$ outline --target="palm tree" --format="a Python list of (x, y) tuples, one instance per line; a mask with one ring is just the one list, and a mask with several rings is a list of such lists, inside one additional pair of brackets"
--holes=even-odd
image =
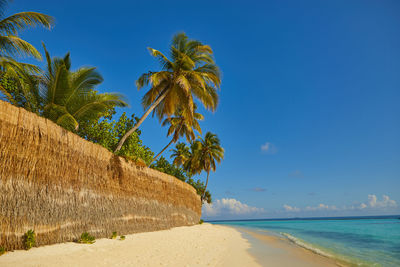
[(145, 94), (142, 100), (142, 104), (146, 111), (134, 127), (127, 132), (121, 139), (116, 149), (115, 153), (121, 148), (127, 137), (135, 131), (153, 110), (160, 120), (165, 116), (169, 117), (176, 113), (177, 109), (181, 108), (184, 112), (183, 116), (189, 121), (193, 120), (194, 102), (195, 97), (203, 104), (205, 108), (214, 111), (218, 103), (218, 97), (217, 90), (220, 86), (220, 75), (219, 70), (214, 61), (210, 46), (204, 45), (199, 41), (189, 39), (185, 33), (179, 33), (173, 37), (171, 46), (170, 59), (159, 51), (151, 48), (148, 48), (152, 56), (156, 57), (160, 62), (162, 70), (158, 72), (149, 72), (142, 75), (136, 82), (136, 84), (139, 90), (147, 85), (151, 86), (150, 90)]
[(37, 59), (41, 59), (41, 54), (37, 51), (35, 47), (29, 43), (18, 37), (18, 31), (23, 30), (29, 27), (42, 26), (49, 29), (51, 28), (55, 20), (50, 16), (41, 13), (33, 12), (23, 12), (17, 13), (8, 17), (4, 17), (4, 13), (6, 5), (11, 1), (5, 0), (0, 0), (0, 56), (3, 57), (28, 56), (32, 56)]
[(203, 194), (201, 199), (203, 200), (205, 196), (209, 178), (210, 170), (215, 172), (216, 168), (216, 162), (219, 163), (221, 162), (224, 156), (224, 149), (221, 147), (219, 138), (214, 134), (208, 131), (204, 137), (194, 143), (193, 148), (192, 157), (189, 162), (191, 166), (187, 166), (193, 174), (199, 173), (203, 170), (207, 172), (207, 178)]
[(173, 163), (173, 164), (177, 166), (177, 167), (182, 166), (188, 161), (191, 155), (189, 148), (185, 143), (178, 143), (172, 151), (171, 158), (174, 158)]
[(79, 126), (79, 121), (92, 119), (96, 118), (111, 107), (116, 106), (125, 107), (127, 105), (122, 95), (114, 93), (102, 93), (100, 94), (93, 90), (96, 85), (100, 84), (103, 80), (102, 76), (96, 71), (94, 67), (82, 67), (75, 71), (70, 70), (71, 64), (69, 52), (64, 58), (51, 58), (44, 46), (47, 63), (47, 70), (43, 78), (41, 86), (41, 92), (43, 99), (43, 113), (44, 117), (48, 118), (67, 129), (73, 130), (77, 130)]
[[(5, 8), (9, 1), (7, 0), (0, 0), (0, 68), (1, 80), (0, 91), (10, 103), (18, 106), (22, 106), (30, 111), (38, 113), (38, 107), (34, 105), (34, 97), (39, 93), (28, 90), (32, 82), (37, 84), (36, 74), (39, 74), (40, 69), (34, 65), (18, 62), (12, 58), (18, 56), (33, 56), (34, 58), (41, 59), (41, 54), (29, 43), (18, 37), (18, 31), (23, 30), (29, 27), (34, 27), (40, 25), (50, 29), (55, 19), (47, 15), (35, 12), (21, 12), (4, 18)], [(5, 88), (4, 83), (8, 83), (9, 88)], [(22, 99), (22, 101), (17, 101)]]
[(163, 121), (162, 126), (168, 125), (169, 124), (170, 126), (168, 130), (167, 136), (173, 135), (170, 142), (155, 156), (150, 164), (155, 160), (173, 143), (178, 142), (179, 138), (185, 136), (189, 143), (196, 138), (195, 135), (194, 130), (201, 134), (201, 129), (198, 121), (204, 119), (203, 115), (199, 113), (194, 112), (194, 120), (190, 123), (187, 118), (183, 115), (184, 113), (179, 109), (176, 116), (167, 118)]

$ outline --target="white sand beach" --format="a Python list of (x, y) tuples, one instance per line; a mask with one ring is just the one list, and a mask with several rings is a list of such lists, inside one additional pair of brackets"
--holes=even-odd
[(93, 244), (66, 243), (34, 248), (28, 251), (18, 251), (10, 252), (0, 257), (0, 266), (55, 266), (59, 267), (76, 266), (227, 266), (259, 266), (246, 250), (251, 246), (234, 228), (206, 224), (187, 227), (179, 227), (168, 230), (127, 235), (125, 240), (99, 239)]
[(59, 267), (76, 266), (214, 266), (231, 267), (238, 266), (245, 267), (262, 266), (335, 266), (334, 262), (296, 246), (272, 237), (256, 237), (262, 239), (265, 244), (262, 248), (261, 257), (255, 258), (249, 253), (251, 245), (236, 228), (204, 223), (206, 224), (184, 227), (179, 227), (168, 230), (127, 235), (125, 240), (111, 239), (99, 239), (93, 244), (66, 243), (34, 248), (28, 251), (21, 250), (7, 253), (0, 257), (0, 266), (55, 266)]

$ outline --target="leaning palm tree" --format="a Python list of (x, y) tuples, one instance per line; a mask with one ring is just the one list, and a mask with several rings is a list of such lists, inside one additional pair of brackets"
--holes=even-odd
[(201, 199), (203, 200), (205, 196), (209, 178), (210, 170), (215, 172), (216, 168), (216, 162), (219, 163), (221, 162), (224, 156), (224, 149), (221, 147), (219, 138), (213, 133), (207, 132), (204, 138), (202, 138), (194, 143), (194, 151), (192, 152), (192, 156), (189, 162), (187, 162), (191, 165), (186, 167), (194, 174), (199, 173), (203, 170), (207, 172), (207, 178), (203, 194)]
[(41, 88), (41, 92), (43, 99), (43, 115), (60, 125), (70, 130), (77, 130), (79, 126), (79, 121), (90, 120), (96, 118), (101, 114), (108, 110), (110, 107), (117, 106), (123, 107), (127, 105), (122, 95), (114, 93), (98, 93), (93, 89), (104, 80), (102, 77), (93, 67), (82, 67), (75, 71), (70, 71), (71, 64), (69, 52), (64, 58), (52, 58), (44, 46), (47, 63), (47, 70), (42, 80)]
[(34, 46), (29, 43), (18, 37), (18, 31), (23, 30), (29, 27), (42, 26), (49, 29), (53, 26), (54, 20), (51, 16), (36, 12), (22, 12), (14, 14), (8, 17), (4, 17), (5, 6), (11, 1), (6, 0), (0, 0), (0, 56), (4, 57), (27, 56), (33, 56), (34, 58), (41, 59), (41, 55)]
[(217, 90), (220, 86), (220, 75), (219, 70), (215, 63), (210, 46), (204, 45), (199, 41), (189, 39), (184, 33), (179, 33), (173, 37), (170, 53), (170, 59), (156, 49), (149, 48), (150, 53), (159, 60), (162, 70), (157, 72), (149, 72), (142, 75), (136, 82), (136, 84), (139, 90), (145, 86), (150, 85), (150, 89), (144, 96), (142, 100), (142, 104), (146, 111), (134, 127), (127, 132), (121, 139), (115, 151), (120, 150), (127, 137), (137, 129), (150, 113), (154, 111), (160, 120), (166, 116), (170, 117), (180, 108), (184, 111), (184, 115), (188, 121), (193, 120), (194, 102), (195, 97), (203, 104), (205, 108), (214, 111), (218, 103), (218, 97)]
[(203, 115), (199, 113), (194, 112), (194, 118), (192, 122), (188, 121), (187, 117), (184, 116), (184, 112), (178, 109), (176, 117), (167, 117), (163, 122), (162, 126), (170, 125), (169, 130), (168, 128), (167, 136), (173, 135), (170, 142), (155, 156), (150, 164), (156, 160), (171, 144), (177, 142), (179, 138), (185, 136), (189, 143), (196, 138), (195, 135), (195, 129), (201, 135), (201, 130), (200, 125), (198, 121), (204, 119)]

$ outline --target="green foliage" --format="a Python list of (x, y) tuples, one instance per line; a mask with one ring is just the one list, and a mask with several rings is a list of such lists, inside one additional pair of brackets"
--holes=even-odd
[(204, 220), (202, 219), (200, 219), (199, 224), (203, 224), (204, 222)]
[(29, 27), (42, 26), (46, 28), (50, 29), (54, 22), (53, 18), (47, 15), (35, 12), (22, 12), (12, 15), (8, 17), (4, 17), (5, 6), (8, 1), (4, 0), (0, 0), (0, 56), (12, 56), (10, 57), (19, 56), (32, 56), (38, 59), (41, 59), (41, 55), (36, 49), (36, 48), (29, 43), (18, 37), (18, 32), (25, 29)]
[(171, 158), (173, 158), (173, 164), (176, 166), (184, 166), (184, 165), (189, 159), (191, 155), (190, 150), (190, 148), (184, 143), (177, 143), (174, 150), (173, 148), (172, 151)]
[[(184, 169), (180, 167), (176, 167), (175, 165), (168, 162), (165, 158), (161, 156), (155, 163), (151, 165), (151, 169), (152, 168), (170, 175), (174, 176), (179, 179), (186, 182), (191, 185), (195, 188), (198, 195), (202, 196), (204, 192), (205, 188), (204, 182), (203, 182), (199, 180), (196, 181), (191, 178), (190, 174), (187, 173)], [(203, 199), (203, 201), (206, 201), (207, 203), (211, 203), (212, 201), (211, 195), (209, 191), (207, 190)]]
[(125, 240), (126, 237), (123, 235), (121, 235), (120, 238), (120, 240)]
[[(112, 119), (116, 112), (114, 107), (113, 107), (100, 114), (97, 118), (80, 122), (80, 127), (77, 132), (78, 135), (90, 141), (101, 145), (111, 151), (115, 149), (121, 136), (122, 136), (133, 126), (137, 119), (133, 113), (129, 119), (124, 111), (117, 121)], [(131, 135), (130, 135), (125, 143), (117, 154), (125, 157), (131, 160), (137, 161), (141, 159), (147, 164), (149, 164), (153, 158), (154, 154), (148, 147), (144, 146), (142, 141), (140, 138), (141, 131), (138, 130)], [(104, 115), (104, 119), (100, 118)]]
[[(23, 107), (29, 111), (34, 112), (55, 122), (61, 126), (71, 131), (75, 131), (79, 129), (81, 122), (97, 120), (111, 109), (117, 106), (122, 107), (128, 106), (122, 95), (115, 93), (99, 93), (93, 89), (103, 81), (102, 76), (97, 72), (95, 68), (83, 67), (75, 71), (70, 70), (71, 64), (70, 55), (68, 54), (63, 58), (51, 58), (45, 47), (45, 51), (47, 62), (47, 70), (37, 75), (32, 75), (33, 71), (31, 67), (26, 64), (21, 64), (9, 59), (4, 60), (0, 57), (0, 89), (6, 100), (17, 106)], [(4, 66), (6, 66), (7, 72), (1, 71)]]
[(166, 118), (163, 122), (162, 126), (170, 125), (167, 134), (167, 136), (173, 135), (172, 136), (173, 143), (174, 142), (178, 141), (181, 137), (185, 136), (187, 141), (190, 142), (196, 139), (195, 135), (195, 131), (201, 134), (201, 129), (199, 121), (204, 119), (204, 116), (202, 114), (195, 112), (196, 108), (196, 105), (194, 105), (193, 120), (188, 120), (184, 115), (185, 113), (180, 109), (176, 110), (175, 116)]
[(6, 253), (6, 251), (4, 247), (0, 247), (0, 256)]
[(112, 239), (116, 239), (117, 237), (117, 232), (112, 232), (112, 234), (110, 238)]
[(123, 107), (127, 106), (123, 96), (115, 93), (99, 93), (93, 89), (103, 81), (103, 77), (92, 67), (82, 67), (75, 71), (70, 70), (71, 62), (69, 52), (62, 58), (52, 58), (44, 46), (47, 62), (47, 70), (45, 74), (42, 78), (41, 94), (43, 95), (44, 106), (42, 115), (69, 130), (78, 130), (81, 121), (93, 120), (99, 117), (99, 114), (106, 112), (111, 108), (117, 106)]
[(23, 239), (24, 245), (26, 250), (28, 250), (35, 246), (36, 244), (36, 236), (34, 230), (29, 230), (24, 234)]
[[(5, 100), (16, 106), (22, 107), (31, 112), (39, 114), (39, 111), (43, 109), (42, 100), (39, 93), (39, 77), (33, 74), (33, 72), (27, 64), (20, 63), (8, 58), (0, 58), (0, 96), (3, 95), (0, 99)], [(1, 69), (5, 70), (7, 71), (1, 71)]]
[(80, 243), (87, 244), (91, 244), (95, 243), (95, 237), (91, 235), (87, 232), (83, 232), (85, 233), (82, 233), (80, 239), (77, 241)]
[[(199, 180), (195, 181), (191, 178), (190, 177), (187, 181), (187, 183), (191, 185), (195, 188), (198, 195), (202, 196), (204, 193), (205, 187), (204, 182), (198, 179)], [(210, 193), (207, 189), (203, 198), (203, 202), (212, 203), (211, 193)]]
[(160, 63), (161, 71), (157, 72), (151, 71), (142, 75), (136, 82), (138, 89), (148, 85), (151, 86), (150, 90), (145, 94), (142, 100), (142, 104), (146, 108), (150, 107), (160, 96), (166, 93), (165, 98), (153, 109), (160, 120), (165, 116), (169, 117), (176, 113), (177, 109), (181, 108), (183, 114), (190, 122), (193, 118), (194, 102), (196, 98), (203, 104), (205, 108), (214, 111), (218, 104), (218, 96), (217, 91), (220, 85), (220, 73), (218, 67), (216, 66), (210, 46), (203, 44), (199, 41), (188, 38), (185, 33), (178, 33), (172, 39), (169, 58), (159, 51), (151, 48), (148, 48), (151, 55), (157, 59)]
[(200, 138), (200, 140), (195, 141), (192, 146), (192, 152), (190, 166), (188, 166), (190, 172), (194, 174), (198, 174), (205, 170), (208, 173), (216, 170), (216, 163), (220, 163), (224, 156), (224, 149), (221, 147), (219, 138), (214, 134), (210, 132), (207, 132), (204, 138)]
[[(216, 135), (209, 132), (207, 132), (204, 138), (191, 142), (190, 149), (185, 143), (178, 143), (171, 156), (174, 160), (174, 166), (181, 166), (184, 172), (188, 178), (187, 183), (191, 184), (196, 190), (199, 195), (201, 195), (203, 202), (211, 203), (212, 201), (210, 192), (206, 190), (210, 171), (216, 171), (216, 163), (220, 163), (224, 156), (224, 149), (220, 146), (220, 141)], [(206, 185), (199, 180), (195, 181), (191, 178), (194, 174), (199, 174), (203, 171), (206, 171), (207, 175)]]
[(187, 177), (185, 171), (181, 168), (174, 166), (176, 165), (170, 164), (162, 155), (155, 163), (150, 166), (152, 168), (170, 175), (174, 176), (182, 181), (186, 181)]

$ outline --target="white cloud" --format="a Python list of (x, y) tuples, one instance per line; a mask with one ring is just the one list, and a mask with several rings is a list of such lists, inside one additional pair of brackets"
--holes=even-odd
[(282, 206), (284, 207), (284, 209), (289, 212), (299, 212), (300, 210), (299, 208), (290, 206), (286, 204)]
[(368, 200), (366, 203), (362, 203), (356, 206), (353, 205), (349, 206), (344, 206), (339, 208), (334, 205), (327, 205), (322, 203), (316, 206), (308, 206), (302, 209), (285, 204), (283, 207), (287, 212), (295, 212), (304, 211), (308, 212), (323, 211), (343, 211), (366, 210), (372, 210), (370, 211), (379, 210), (386, 210), (390, 208), (395, 208), (398, 206), (395, 200), (390, 199), (390, 197), (386, 195), (383, 195), (382, 200), (378, 200), (376, 195), (370, 194), (372, 195), (368, 195)]
[(207, 203), (203, 205), (202, 210), (202, 214), (207, 217), (217, 217), (231, 215), (252, 215), (264, 212), (264, 209), (255, 207), (252, 207), (237, 200), (232, 198), (223, 198), (217, 200), (213, 203), (209, 204)]
[(261, 151), (262, 151), (269, 154), (275, 154), (277, 151), (277, 149), (275, 145), (269, 142), (264, 143), (266, 144), (261, 145)]
[(383, 195), (383, 200), (381, 201), (378, 200), (376, 196), (377, 195), (370, 194), (372, 195), (368, 195), (368, 202), (367, 204), (363, 203), (361, 205), (362, 207), (367, 208), (367, 207), (374, 208), (384, 208), (397, 207), (397, 205), (396, 201), (389, 198), (389, 196), (385, 195)]
[(264, 151), (268, 151), (270, 149), (271, 145), (271, 143), (269, 142), (267, 142), (263, 145), (261, 145), (261, 150)]
[(367, 204), (362, 203), (360, 205), (360, 209), (363, 209), (369, 206), (365, 205)]

